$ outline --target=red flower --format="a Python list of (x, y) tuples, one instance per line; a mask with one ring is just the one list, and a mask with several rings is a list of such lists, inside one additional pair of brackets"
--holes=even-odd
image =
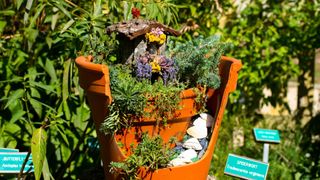
[(137, 8), (133, 7), (131, 10), (131, 11), (133, 18), (139, 18), (140, 14), (140, 10)]

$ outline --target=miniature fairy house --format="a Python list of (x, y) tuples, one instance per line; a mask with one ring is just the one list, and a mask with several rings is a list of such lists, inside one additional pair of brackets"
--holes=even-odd
[(107, 27), (107, 33), (109, 34), (114, 32), (117, 33), (117, 38), (119, 41), (119, 50), (117, 53), (118, 59), (122, 62), (127, 64), (131, 64), (139, 57), (145, 54), (146, 52), (151, 54), (164, 55), (167, 37), (168, 35), (178, 36), (182, 33), (160, 23), (159, 22), (141, 19), (131, 19), (133, 20), (117, 23)]

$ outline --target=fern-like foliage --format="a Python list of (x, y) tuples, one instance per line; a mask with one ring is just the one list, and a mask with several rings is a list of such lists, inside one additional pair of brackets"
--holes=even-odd
[(215, 89), (219, 87), (220, 83), (220, 79), (219, 75), (218, 68), (219, 61), (221, 57), (225, 50), (231, 47), (231, 43), (226, 43), (220, 42), (220, 36), (215, 35), (206, 38), (200, 37), (192, 40), (185, 43), (180, 43), (176, 45), (176, 47), (171, 50), (171, 54), (176, 63), (179, 68), (178, 73), (178, 77), (180, 82), (184, 82), (190, 86), (200, 85)]

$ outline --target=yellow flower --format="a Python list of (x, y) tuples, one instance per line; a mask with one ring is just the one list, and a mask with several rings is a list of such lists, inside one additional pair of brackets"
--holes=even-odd
[(152, 72), (160, 72), (161, 70), (161, 68), (159, 64), (155, 62), (151, 62), (150, 64), (152, 68)]
[(160, 41), (159, 37), (155, 36), (154, 35), (154, 40), (155, 42), (159, 42)]
[(164, 34), (159, 35), (159, 36), (152, 33), (146, 33), (145, 38), (146, 36), (146, 39), (150, 42), (156, 42), (161, 45), (162, 44), (164, 43), (166, 39), (166, 35)]
[(149, 39), (149, 42), (153, 42), (154, 40), (154, 36), (152, 35), (150, 35), (148, 39)]
[(165, 34), (161, 34), (160, 37), (163, 41), (164, 40), (166, 39), (166, 35)]

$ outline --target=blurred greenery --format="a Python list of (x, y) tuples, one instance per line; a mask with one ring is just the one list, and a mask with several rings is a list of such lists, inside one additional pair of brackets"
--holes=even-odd
[[(319, 19), (320, 1), (288, 0), (275, 1), (267, 0), (228, 0), (224, 1), (214, 0), (143, 0), (125, 1), (103, 0), (80, 1), (60, 0), (0, 0), (0, 9), (0, 147), (17, 148), (21, 151), (30, 151), (32, 133), (37, 129), (44, 128), (48, 136), (46, 156), (52, 176), (56, 179), (74, 179), (83, 177), (90, 173), (97, 173), (93, 168), (99, 169), (100, 164), (97, 147), (92, 145), (96, 139), (95, 129), (90, 118), (90, 111), (86, 103), (83, 90), (79, 87), (77, 71), (74, 62), (76, 55), (91, 54), (101, 59), (113, 59), (110, 55), (116, 44), (112, 37), (105, 34), (105, 27), (113, 23), (131, 18), (131, 7), (137, 7), (141, 9), (142, 18), (154, 19), (186, 32), (176, 41), (184, 41), (200, 35), (207, 36), (218, 33), (228, 42), (233, 43), (235, 48), (228, 55), (242, 60), (243, 68), (240, 73), (237, 90), (230, 97), (226, 115), (221, 127), (210, 173), (222, 179), (227, 178), (222, 174), (227, 154), (232, 153), (259, 159), (262, 153), (262, 145), (254, 142), (251, 128), (267, 126), (274, 118), (267, 119), (259, 114), (260, 108), (264, 105), (288, 107), (286, 98), (287, 84), (290, 79), (302, 76), (312, 65), (315, 49), (320, 46)], [(269, 179), (313, 179), (320, 178), (320, 162), (318, 132), (311, 127), (318, 127), (314, 116), (305, 127), (290, 116), (269, 128), (281, 129), (282, 144), (271, 146), (270, 159)], [(233, 149), (232, 133), (236, 127), (243, 127), (245, 136), (245, 143), (243, 147)], [(271, 96), (265, 96), (263, 89), (271, 90)], [(6, 179), (10, 177), (0, 175), (0, 179)], [(293, 62), (295, 58), (299, 61), (299, 65)]]
[[(292, 116), (267, 116), (259, 122), (259, 126), (270, 129), (279, 129), (281, 140), (280, 144), (270, 144), (269, 157), (269, 169), (267, 179), (319, 179), (320, 175), (319, 173), (320, 163), (319, 159), (320, 155), (319, 146), (320, 141), (318, 137), (320, 133), (319, 128), (320, 127), (319, 120), (320, 116), (318, 115), (308, 121), (310, 122), (305, 127), (301, 128), (292, 122)], [(263, 150), (263, 143), (255, 142), (253, 132), (253, 127), (249, 119), (240, 119), (236, 116), (227, 116), (222, 125), (211, 166), (210, 173), (217, 177), (224, 179), (233, 179), (223, 175), (225, 162), (226, 164), (228, 153), (232, 153), (260, 160), (262, 160)], [(238, 129), (243, 130), (244, 145), (240, 147), (235, 145), (233, 138), (233, 132)]]

